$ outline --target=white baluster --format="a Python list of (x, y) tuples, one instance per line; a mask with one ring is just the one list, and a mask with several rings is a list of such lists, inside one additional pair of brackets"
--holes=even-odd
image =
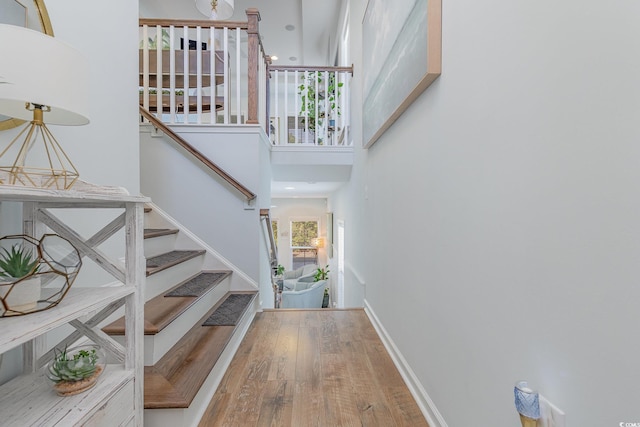
[(175, 41), (175, 28), (173, 25), (169, 27), (169, 36), (170, 40), (169, 53), (169, 62), (170, 66), (169, 73), (169, 77), (170, 107), (170, 111), (169, 120), (172, 124), (176, 122), (176, 80)]
[(143, 29), (143, 107), (147, 110), (149, 110), (149, 56), (148, 33), (148, 26), (144, 24)]
[(184, 25), (183, 30), (183, 81), (183, 88), (184, 92), (183, 97), (183, 123), (186, 124), (190, 121), (188, 120), (189, 106), (189, 59), (188, 42), (189, 38), (188, 27)]
[(203, 88), (202, 81), (202, 58), (201, 33), (201, 27), (196, 25), (196, 117), (196, 123), (201, 125), (202, 121), (202, 92)]

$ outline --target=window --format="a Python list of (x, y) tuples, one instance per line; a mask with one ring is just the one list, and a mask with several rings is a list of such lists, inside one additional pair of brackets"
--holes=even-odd
[(292, 268), (295, 269), (307, 264), (318, 264), (318, 260), (317, 249), (313, 247), (311, 240), (318, 237), (319, 223), (316, 219), (311, 221), (291, 221), (291, 230)]

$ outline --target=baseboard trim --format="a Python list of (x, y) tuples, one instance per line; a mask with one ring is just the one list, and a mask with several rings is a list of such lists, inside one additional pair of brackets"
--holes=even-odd
[(434, 403), (397, 347), (390, 337), (366, 299), (364, 301), (364, 309), (384, 345), (407, 386), (422, 412), (430, 427), (448, 427), (444, 419), (437, 409)]

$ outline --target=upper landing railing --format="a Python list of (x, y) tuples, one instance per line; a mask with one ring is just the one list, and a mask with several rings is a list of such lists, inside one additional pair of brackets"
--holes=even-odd
[(260, 14), (256, 9), (247, 9), (247, 22), (231, 21), (151, 19), (140, 19), (140, 71), (139, 76), (140, 104), (144, 109), (153, 113), (165, 124), (198, 125), (261, 125), (274, 145), (348, 145), (349, 117), (349, 88), (352, 72), (352, 67), (295, 67), (273, 66), (260, 40), (259, 31)]
[(140, 19), (140, 104), (147, 110), (162, 116), (162, 121), (169, 124), (266, 124), (266, 109), (258, 101), (265, 98), (267, 58), (259, 38), (258, 23), (261, 17), (256, 9), (247, 9), (247, 22), (196, 20)]
[(270, 74), (269, 84), (270, 104), (270, 137), (274, 145), (305, 144), (325, 146), (348, 145), (349, 117), (350, 119), (349, 96), (352, 67), (321, 67), (277, 66), (269, 65), (268, 70)]

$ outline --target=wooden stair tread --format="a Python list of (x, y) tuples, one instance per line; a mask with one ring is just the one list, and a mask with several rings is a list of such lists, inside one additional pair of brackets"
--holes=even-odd
[(177, 342), (175, 346), (160, 359), (157, 364), (151, 367), (145, 367), (144, 392), (144, 409), (161, 408), (187, 408), (204, 382), (228, 343), (238, 325), (234, 326), (200, 326), (222, 303), (230, 294), (251, 294), (255, 296), (247, 305), (243, 314), (246, 314), (246, 309), (252, 305), (258, 293), (254, 291), (240, 292), (229, 292), (188, 332)]
[[(144, 335), (153, 335), (157, 334), (184, 312), (199, 299), (215, 288), (221, 282), (231, 275), (231, 270), (213, 270), (201, 272), (182, 282), (166, 292), (153, 298), (145, 303), (144, 310)], [(203, 273), (212, 273), (215, 272), (222, 272), (227, 274), (217, 280), (210, 286), (204, 294), (199, 297), (192, 296), (178, 297), (164, 297), (165, 294)], [(125, 319), (122, 317), (101, 329), (106, 333), (110, 335), (124, 335), (125, 329)]]
[(155, 229), (149, 228), (145, 228), (144, 231), (144, 239), (158, 237), (167, 235), (176, 234), (180, 231), (177, 229), (165, 229), (153, 228)]
[(169, 252), (153, 257), (147, 259), (146, 275), (149, 276), (201, 255), (205, 254), (206, 250), (175, 250), (170, 252)]
[(146, 207), (145, 205), (144, 209), (144, 213), (148, 213), (152, 211), (152, 208), (150, 207)]

